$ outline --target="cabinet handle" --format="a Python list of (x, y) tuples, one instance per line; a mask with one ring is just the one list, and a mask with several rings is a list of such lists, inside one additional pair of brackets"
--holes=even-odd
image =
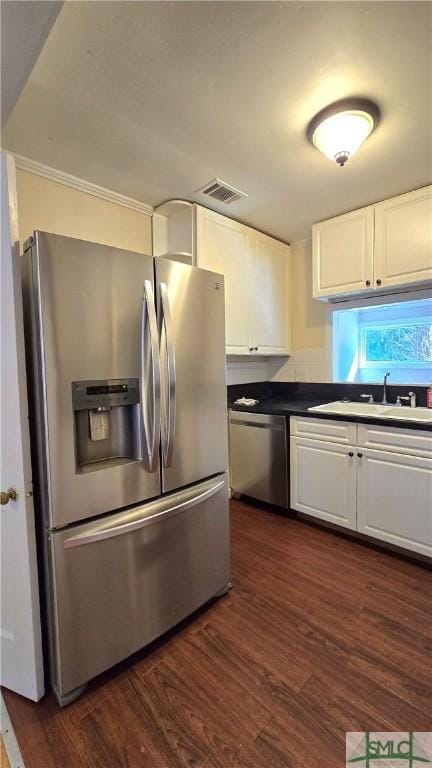
[(370, 280), (366, 280), (365, 283), (367, 287), (369, 287), (371, 283), (371, 281)]
[(377, 279), (376, 282), (377, 285), (380, 286), (382, 282), (381, 279)]
[(351, 451), (349, 451), (348, 455), (350, 456), (348, 457), (353, 457), (354, 455), (355, 454)]
[(357, 453), (358, 458), (362, 458), (363, 454), (364, 453), (358, 452), (360, 453)]

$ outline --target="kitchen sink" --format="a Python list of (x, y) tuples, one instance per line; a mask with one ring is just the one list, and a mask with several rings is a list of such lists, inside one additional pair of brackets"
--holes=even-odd
[(384, 418), (392, 418), (428, 422), (432, 422), (432, 409), (421, 407), (412, 408), (408, 406), (396, 407), (390, 407), (389, 406)]
[(375, 418), (381, 418), (422, 422), (432, 422), (432, 409), (419, 407), (413, 408), (404, 406), (400, 407), (375, 403), (365, 403), (336, 401), (321, 405), (308, 408), (310, 412), (316, 412), (345, 415), (367, 416), (371, 416)]

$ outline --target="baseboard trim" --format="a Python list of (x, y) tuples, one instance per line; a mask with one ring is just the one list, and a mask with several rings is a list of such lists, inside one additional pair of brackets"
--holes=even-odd
[(1, 733), (8, 760), (9, 758), (10, 768), (25, 768), (24, 761), (18, 744), (15, 735), (3, 696), (1, 694)]

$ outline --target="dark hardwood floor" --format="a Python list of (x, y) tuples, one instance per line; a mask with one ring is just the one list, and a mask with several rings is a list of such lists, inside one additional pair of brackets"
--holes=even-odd
[(342, 535), (250, 504), (232, 501), (232, 592), (211, 604), (159, 642), (96, 680), (78, 701), (61, 711), (50, 694), (36, 705), (5, 690), (5, 700), (27, 768), (200, 768), (335, 768), (345, 764), (345, 731), (432, 730), (431, 657), (432, 576), (425, 566), (354, 541)]

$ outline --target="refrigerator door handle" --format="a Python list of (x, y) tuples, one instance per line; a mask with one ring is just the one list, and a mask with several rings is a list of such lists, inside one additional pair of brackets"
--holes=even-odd
[(163, 467), (169, 467), (172, 465), (174, 445), (175, 422), (176, 408), (176, 388), (175, 355), (174, 346), (172, 338), (172, 326), (170, 306), (168, 291), (166, 283), (162, 282), (160, 286), (161, 313), (160, 320), (160, 344), (162, 350), (162, 331), (164, 328), (165, 334), (166, 362), (166, 370), (164, 400), (164, 417), (162, 420), (162, 447)]
[[(225, 484), (225, 480), (217, 480), (201, 492), (176, 504), (165, 506), (170, 499), (162, 498), (155, 506), (160, 506), (163, 508), (150, 515), (146, 515), (123, 523), (118, 520), (118, 524), (112, 523), (105, 526), (96, 524), (94, 529), (86, 533), (79, 534), (64, 540), (64, 549), (68, 549), (92, 543), (101, 541), (124, 534), (132, 532), (178, 514), (193, 507), (214, 495), (222, 489)], [(121, 513), (121, 517), (127, 517), (129, 513)]]
[[(141, 404), (143, 428), (149, 471), (154, 473), (157, 469), (160, 437), (160, 365), (157, 322), (152, 282), (145, 279), (142, 308), (141, 337)], [(150, 369), (152, 382), (151, 397), (151, 415), (148, 411), (148, 408)], [(147, 347), (147, 329), (149, 342)]]

